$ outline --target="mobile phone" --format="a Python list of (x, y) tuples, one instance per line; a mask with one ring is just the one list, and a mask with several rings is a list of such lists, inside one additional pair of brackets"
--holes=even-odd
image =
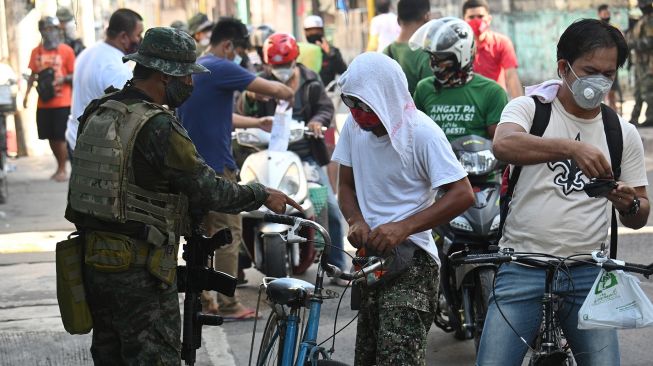
[(583, 189), (589, 197), (598, 197), (605, 196), (614, 189), (617, 188), (617, 182), (613, 179), (602, 179), (598, 178), (594, 179), (588, 183), (586, 183)]

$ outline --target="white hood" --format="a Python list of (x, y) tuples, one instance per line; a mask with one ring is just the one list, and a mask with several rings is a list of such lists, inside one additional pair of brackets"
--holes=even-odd
[[(354, 96), (372, 108), (375, 113), (380, 119), (388, 132), (393, 147), (401, 157), (402, 164), (406, 166), (412, 161), (413, 151), (413, 133), (417, 123), (434, 123), (429, 117), (417, 110), (408, 89), (408, 82), (402, 69), (396, 61), (384, 54), (375, 52), (367, 52), (356, 57), (348, 67), (347, 71), (339, 78), (338, 83), (343, 94)], [(352, 123), (358, 127), (350, 114), (347, 123)]]

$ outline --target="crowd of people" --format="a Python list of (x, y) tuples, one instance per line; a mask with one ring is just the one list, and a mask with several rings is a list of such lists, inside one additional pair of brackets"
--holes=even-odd
[[(245, 282), (240, 212), (265, 207), (283, 214), (288, 206), (302, 208), (284, 193), (257, 183), (238, 184), (239, 161), (232, 147), (233, 128), (257, 128), (270, 132), (279, 103), (288, 103), (293, 119), (305, 122), (313, 137), (290, 144), (287, 148), (320, 172), (319, 183), (328, 188), (328, 228), (334, 244), (328, 262), (346, 272), (351, 270), (344, 253), (344, 239), (369, 255), (394, 255), (398, 264), (387, 271), (383, 285), (362, 289), (356, 341), (355, 365), (426, 365), (426, 338), (434, 318), (437, 300), (440, 260), (430, 229), (447, 223), (475, 203), (474, 192), (449, 142), (461, 136), (477, 135), (493, 140), (493, 152), (499, 160), (524, 169), (511, 201), (500, 245), (520, 250), (565, 256), (598, 248), (608, 235), (607, 205), (617, 208), (622, 225), (635, 229), (645, 226), (649, 212), (643, 145), (634, 125), (619, 119), (623, 150), (619, 170), (612, 166), (603, 125), (610, 116), (602, 102), (614, 100), (616, 74), (635, 50), (636, 66), (646, 62), (653, 40), (648, 25), (653, 1), (639, 1), (643, 15), (627, 38), (609, 22), (608, 7), (599, 8), (600, 20), (578, 19), (563, 32), (557, 45), (556, 78), (524, 90), (519, 78), (516, 52), (509, 38), (492, 30), (492, 17), (486, 0), (467, 0), (461, 5), (462, 17), (431, 18), (429, 0), (399, 0), (395, 13), (390, 1), (376, 1), (378, 15), (372, 19), (367, 51), (346, 64), (338, 48), (326, 40), (323, 18), (313, 14), (302, 21), (306, 43), (266, 25), (250, 28), (236, 18), (224, 17), (213, 23), (205, 13), (144, 32), (143, 17), (130, 9), (119, 9), (111, 15), (104, 40), (85, 49), (76, 36), (70, 11), (62, 10), (38, 22), (43, 41), (32, 53), (27, 94), (38, 80), (37, 125), (40, 139), (49, 139), (58, 167), (52, 179), (70, 182), (66, 217), (84, 235), (86, 296), (93, 319), (92, 355), (96, 365), (141, 364), (179, 365), (180, 361), (180, 323), (175, 272), (180, 237), (191, 227), (231, 228), (233, 241), (215, 252), (215, 268)], [(508, 265), (499, 268), (477, 356), (478, 365), (520, 365), (528, 347), (519, 338), (531, 339), (539, 329), (539, 321), (545, 269)], [(569, 271), (576, 287), (563, 304), (572, 315), (561, 324), (578, 365), (614, 365), (620, 362), (615, 330), (578, 330), (576, 314), (597, 275), (597, 267), (578, 266)], [(255, 318), (255, 311), (234, 296), (203, 294), (203, 310), (233, 321)], [(335, 146), (322, 130), (334, 127), (335, 107), (325, 87), (335, 80), (349, 113)], [(615, 179), (619, 185), (600, 199), (588, 198), (582, 187), (594, 178)], [(542, 137), (529, 134), (541, 107), (550, 110), (548, 125)], [(328, 176), (327, 164), (339, 166), (338, 180)], [(496, 303), (513, 320), (516, 330), (505, 323)], [(647, 88), (638, 88), (638, 98), (648, 102)], [(69, 179), (65, 168), (69, 158), (73, 167)]]

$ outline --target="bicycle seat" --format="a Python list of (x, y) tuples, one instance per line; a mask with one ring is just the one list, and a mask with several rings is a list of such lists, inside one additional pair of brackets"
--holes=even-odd
[(314, 285), (302, 280), (291, 278), (280, 278), (270, 282), (265, 291), (272, 302), (279, 304), (291, 306), (302, 305), (306, 301), (308, 296), (314, 291)]

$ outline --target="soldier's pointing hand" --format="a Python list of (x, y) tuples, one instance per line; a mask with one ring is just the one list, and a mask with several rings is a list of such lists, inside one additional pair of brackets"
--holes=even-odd
[(301, 212), (303, 212), (303, 210), (299, 204), (289, 197), (284, 193), (278, 190), (270, 188), (266, 188), (266, 192), (268, 193), (268, 197), (264, 205), (268, 208), (274, 212), (278, 214), (283, 214), (286, 210), (286, 204), (290, 205), (295, 208)]

